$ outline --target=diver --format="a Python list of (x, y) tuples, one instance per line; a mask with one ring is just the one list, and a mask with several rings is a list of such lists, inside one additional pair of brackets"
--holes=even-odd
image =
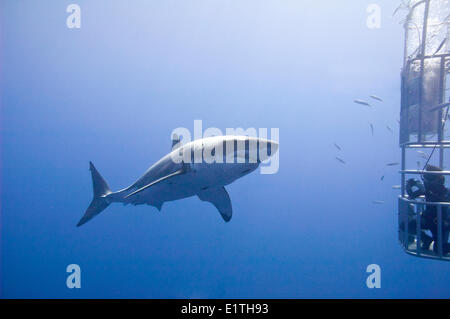
[[(449, 191), (445, 186), (445, 179), (444, 175), (438, 174), (431, 174), (423, 173), (423, 183), (416, 179), (408, 179), (406, 186), (407, 192), (410, 198), (414, 199), (424, 194), (426, 202), (450, 202), (450, 196)], [(422, 249), (428, 250), (432, 242), (434, 242), (433, 249), (434, 253), (438, 252), (439, 247), (437, 217), (437, 205), (427, 205), (421, 217), (422, 230), (428, 230), (432, 232), (432, 237), (428, 236), (425, 232), (421, 233), (423, 241)], [(450, 215), (446, 206), (442, 206), (442, 238), (443, 248), (442, 250), (444, 255), (450, 252), (450, 244), (448, 243), (450, 227)], [(430, 165), (426, 165), (426, 171), (433, 172), (442, 171), (442, 169), (436, 166)]]
[[(415, 240), (417, 235), (417, 215), (414, 210), (414, 205), (410, 204), (409, 203), (408, 208), (407, 220), (406, 222), (408, 227), (408, 245), (412, 244)], [(421, 250), (429, 250), (429, 247), (433, 241), (433, 237), (429, 236), (424, 230), (423, 223), (423, 219), (421, 215), (420, 215), (422, 223), (421, 224)], [(402, 219), (399, 226), (401, 231), (405, 231), (405, 221)], [(415, 179), (411, 179), (411, 181), (416, 181)]]

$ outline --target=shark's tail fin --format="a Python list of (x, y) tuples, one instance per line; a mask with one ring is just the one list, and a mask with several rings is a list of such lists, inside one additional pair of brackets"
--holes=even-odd
[(78, 223), (77, 226), (78, 227), (82, 225), (97, 215), (105, 209), (109, 204), (105, 197), (112, 192), (106, 182), (91, 162), (90, 163), (90, 169), (92, 177), (93, 189), (94, 197), (86, 211), (84, 215)]

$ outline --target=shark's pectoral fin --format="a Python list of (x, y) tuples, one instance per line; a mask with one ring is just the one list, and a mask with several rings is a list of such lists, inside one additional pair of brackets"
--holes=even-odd
[(208, 188), (204, 190), (197, 194), (200, 200), (209, 202), (213, 204), (219, 211), (223, 219), (227, 222), (231, 221), (232, 213), (232, 207), (230, 198), (225, 188), (223, 187), (216, 187), (212, 188)]

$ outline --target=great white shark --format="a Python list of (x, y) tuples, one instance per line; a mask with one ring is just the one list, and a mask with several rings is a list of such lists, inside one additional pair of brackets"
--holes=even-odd
[(201, 200), (212, 203), (220, 213), (225, 222), (230, 221), (232, 216), (232, 207), (230, 198), (224, 186), (229, 184), (257, 169), (261, 162), (268, 160), (278, 151), (279, 146), (278, 142), (261, 138), (242, 136), (216, 136), (195, 140), (183, 145), (178, 137), (174, 137), (172, 141), (172, 151), (153, 165), (136, 181), (132, 185), (113, 193), (106, 182), (91, 162), (90, 163), (94, 197), (77, 226), (83, 225), (101, 212), (112, 203), (119, 203), (136, 205), (145, 204), (153, 206), (160, 210), (165, 202), (196, 196)]

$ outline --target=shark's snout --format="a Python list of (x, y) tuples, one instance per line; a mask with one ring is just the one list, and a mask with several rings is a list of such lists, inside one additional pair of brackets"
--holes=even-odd
[(279, 143), (275, 141), (269, 141), (268, 146), (268, 155), (271, 156), (277, 152), (279, 148)]
[(279, 143), (273, 140), (259, 139), (258, 141), (259, 147), (258, 152), (259, 153), (258, 160), (262, 162), (267, 160), (271, 157), (278, 152), (279, 147)]

